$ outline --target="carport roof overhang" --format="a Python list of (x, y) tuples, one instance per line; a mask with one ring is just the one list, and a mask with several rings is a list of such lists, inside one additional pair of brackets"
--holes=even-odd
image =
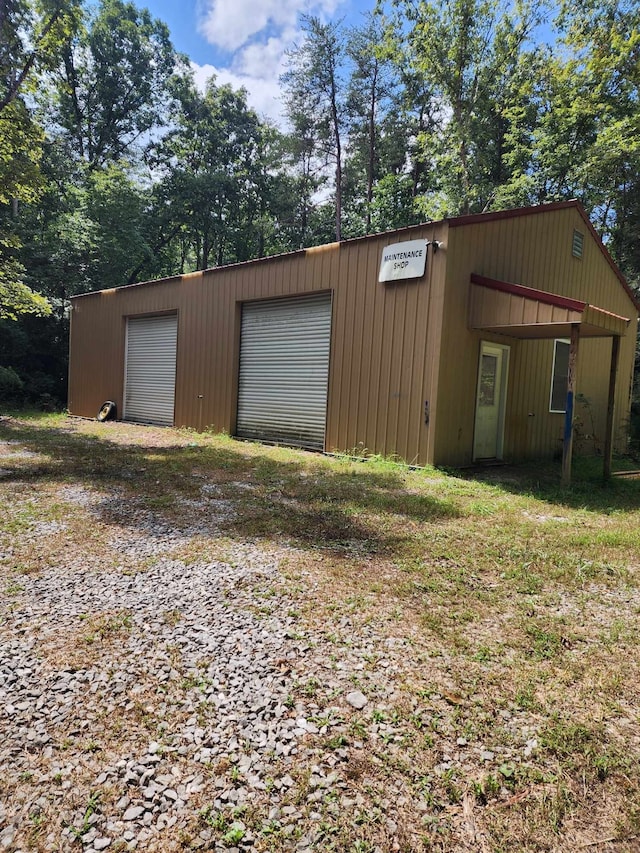
[(603, 470), (605, 479), (610, 479), (613, 441), (614, 403), (620, 339), (626, 332), (630, 320), (584, 302), (556, 294), (489, 278), (473, 273), (470, 284), (469, 323), (470, 328), (513, 338), (529, 339), (570, 338), (567, 396), (563, 442), (562, 481), (566, 486), (570, 484), (573, 435), (573, 408), (579, 339), (583, 337), (612, 337), (611, 361), (607, 410)]
[(620, 337), (625, 335), (630, 320), (579, 300), (552, 293), (489, 278), (473, 273), (471, 277), (469, 312), (469, 328), (522, 339), (569, 338), (572, 326), (579, 325), (579, 337)]

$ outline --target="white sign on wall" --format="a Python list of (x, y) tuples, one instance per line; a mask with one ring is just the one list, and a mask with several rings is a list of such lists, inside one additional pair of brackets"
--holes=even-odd
[(428, 240), (413, 240), (387, 246), (383, 249), (378, 282), (393, 281), (423, 277), (425, 270)]

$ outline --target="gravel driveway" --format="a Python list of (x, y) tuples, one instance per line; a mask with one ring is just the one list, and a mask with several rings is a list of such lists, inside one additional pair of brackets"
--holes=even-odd
[[(13, 498), (28, 507), (30, 518), (54, 505), (56, 520), (26, 520), (0, 558), (9, 579), (0, 603), (0, 845), (1, 850), (234, 850), (411, 849), (412, 843), (398, 822), (408, 800), (403, 781), (369, 779), (360, 735), (384, 740), (391, 755), (403, 735), (384, 719), (384, 709), (397, 698), (396, 683), (405, 669), (407, 639), (341, 618), (331, 634), (301, 626), (280, 567), (296, 550), (225, 542), (225, 560), (175, 559), (194, 545), (200, 554), (220, 537), (219, 523), (233, 511), (233, 501), (216, 499), (215, 489), (203, 481), (200, 498), (184, 502), (178, 518), (169, 523), (113, 488), (60, 484), (46, 491), (28, 480), (16, 483)], [(374, 791), (377, 843), (342, 841), (327, 834), (327, 820), (344, 814), (361, 826), (370, 819)], [(18, 443), (0, 445), (2, 472), (32, 454)], [(13, 574), (16, 552), (28, 546), (39, 561), (39, 570)], [(101, 550), (85, 549), (69, 532), (100, 529)], [(313, 596), (313, 576), (303, 577), (306, 594)], [(53, 544), (57, 559), (49, 566), (47, 555)], [(362, 714), (380, 708), (377, 721)]]
[(632, 481), (609, 491), (578, 492), (569, 500), (449, 476), (240, 443), (225, 437), (115, 423), (100, 424), (57, 416), (0, 418), (0, 851), (159, 851), (211, 850), (265, 853), (486, 853), (490, 851), (635, 853), (639, 848), (640, 681), (637, 620), (640, 607), (637, 491)]

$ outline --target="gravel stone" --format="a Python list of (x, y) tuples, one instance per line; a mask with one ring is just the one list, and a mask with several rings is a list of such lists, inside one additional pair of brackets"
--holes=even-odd
[(123, 818), (124, 821), (133, 821), (139, 818), (144, 812), (144, 808), (139, 806), (132, 806), (124, 813)]
[(346, 698), (348, 703), (353, 707), (359, 710), (363, 709), (367, 704), (368, 700), (361, 691), (353, 691), (348, 694)]

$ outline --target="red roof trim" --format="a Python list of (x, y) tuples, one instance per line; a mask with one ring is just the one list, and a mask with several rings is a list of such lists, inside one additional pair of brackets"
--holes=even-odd
[(558, 307), (566, 308), (570, 310), (581, 312), (586, 308), (587, 303), (556, 294), (538, 290), (521, 285), (500, 281), (476, 274), (472, 273), (470, 278), (472, 283), (481, 286), (552, 305)]
[(557, 210), (580, 207), (577, 201), (572, 200), (511, 209), (464, 215), (447, 219), (450, 228), (454, 228), (471, 224), (477, 224), (504, 219), (514, 218)]
[[(384, 238), (388, 238), (392, 235), (431, 228), (433, 234), (438, 226), (446, 224), (451, 228), (500, 220), (571, 208), (576, 209), (595, 240), (605, 259), (622, 285), (637, 311), (640, 315), (640, 298), (635, 295), (609, 253), (580, 203), (575, 200), (571, 200), (491, 212), (465, 215), (442, 220), (422, 223), (388, 231), (344, 240), (340, 243), (325, 244), (323, 248), (330, 245), (339, 246), (345, 243)], [(301, 249), (270, 256), (232, 263), (207, 269), (199, 272), (208, 273), (252, 264), (269, 262), (277, 259), (305, 255), (306, 249)], [(128, 288), (183, 280), (181, 274), (143, 282), (136, 282), (130, 285), (123, 285), (114, 289), (119, 291)], [(71, 297), (71, 301), (104, 292), (105, 291), (92, 291)]]

